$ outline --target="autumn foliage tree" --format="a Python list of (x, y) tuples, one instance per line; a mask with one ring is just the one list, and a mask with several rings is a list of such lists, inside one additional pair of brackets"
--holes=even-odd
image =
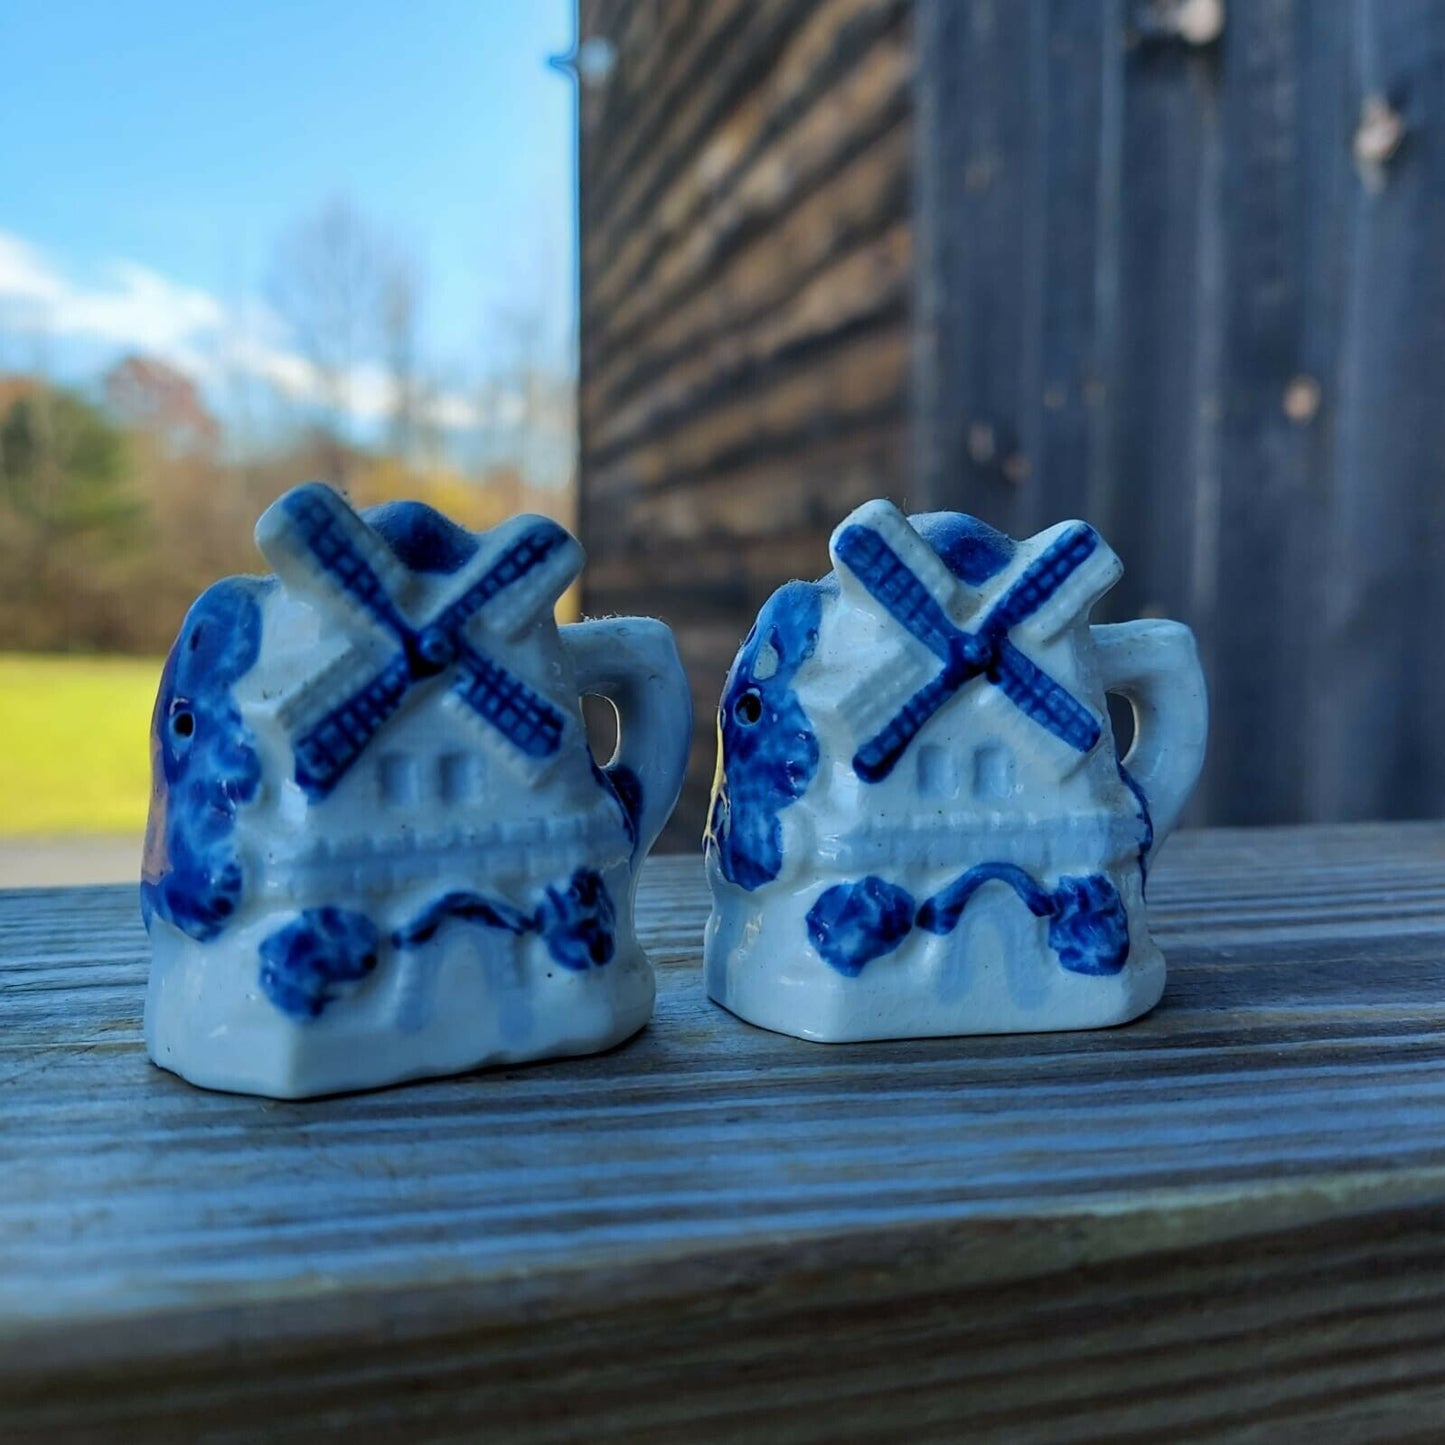
[(142, 536), (146, 509), (133, 488), (124, 437), (99, 409), (73, 393), (38, 385), (15, 389), (0, 419), (0, 628), (20, 645), (32, 648), (106, 648), (122, 642), (127, 622), (115, 605), (117, 587), (131, 568)]

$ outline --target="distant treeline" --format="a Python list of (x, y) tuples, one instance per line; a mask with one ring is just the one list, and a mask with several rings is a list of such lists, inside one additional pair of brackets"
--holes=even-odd
[(489, 526), (516, 511), (543, 511), (567, 523), (570, 495), (555, 488), (530, 488), (516, 467), (501, 465), (472, 478), (445, 466), (416, 467), (393, 455), (356, 449), (321, 431), (303, 434), (257, 461), (225, 457), (219, 428), (188, 378), (157, 361), (132, 356), (108, 372), (101, 401), (32, 377), (0, 376), (0, 650), (159, 653), (169, 648), (190, 601), (217, 577), (263, 569), (251, 533), (261, 511), (287, 488), (314, 477), (342, 486), (359, 506), (405, 496), (427, 501), (470, 528)]

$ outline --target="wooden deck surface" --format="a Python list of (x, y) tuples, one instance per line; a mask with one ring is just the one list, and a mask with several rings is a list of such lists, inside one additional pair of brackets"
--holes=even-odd
[(1156, 932), (1172, 964), (1165, 1002), (1138, 1025), (1089, 1034), (823, 1047), (750, 1029), (706, 1002), (697, 965), (706, 894), (693, 859), (650, 864), (639, 909), (661, 982), (654, 1025), (613, 1054), (299, 1105), (201, 1093), (148, 1065), (139, 1034), (146, 947), (131, 889), (0, 894), (0, 1440), (106, 1438), (314, 1439), (334, 1429), (367, 1439), (955, 1441), (1435, 1440), (1445, 1421), (1445, 825), (1184, 834), (1166, 849), (1151, 887)]

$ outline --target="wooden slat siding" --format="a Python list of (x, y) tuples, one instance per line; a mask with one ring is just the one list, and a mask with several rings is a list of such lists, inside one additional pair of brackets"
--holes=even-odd
[[(666, 421), (653, 422), (659, 432), (678, 419), (698, 414), (723, 397), (744, 395), (792, 361), (806, 361), (805, 345), (819, 351), (830, 340), (841, 341), (863, 326), (891, 321), (910, 261), (906, 227), (899, 229), (905, 194), (901, 184), (891, 188), (892, 213), (876, 214), (875, 226), (857, 234), (846, 252), (835, 235), (822, 261), (809, 270), (795, 270), (792, 258), (777, 250), (782, 238), (774, 235), (766, 244), (776, 252), (771, 265), (782, 273), (766, 309), (731, 304), (725, 290), (714, 294), (714, 304), (726, 308), (732, 319), (712, 328), (711, 344), (693, 342), (689, 351), (669, 349), (659, 354), (650, 339), (623, 352), (632, 370), (625, 378), (591, 370), (584, 405), (608, 419), (608, 430), (598, 439), (595, 466), (604, 471), (626, 451), (626, 433), (636, 427), (633, 403), (638, 382), (653, 382), (652, 401), (660, 390)], [(898, 109), (906, 96), (906, 69), (901, 46), (868, 59), (857, 74), (861, 88), (879, 98), (882, 135), (898, 125)], [(830, 166), (852, 159), (845, 142), (836, 140), (836, 116), (823, 106), (788, 136), (786, 145), (801, 154), (781, 159), (779, 170), (788, 173), (809, 149), (823, 148)], [(790, 333), (788, 313), (779, 310), (802, 289), (815, 298), (811, 326), (802, 344)], [(831, 227), (850, 208), (859, 178), (847, 174), (826, 191), (834, 216), (825, 211), (816, 219)], [(766, 198), (771, 224), (787, 213), (775, 179)], [(708, 260), (724, 267), (732, 251), (713, 247), (707, 238)], [(852, 258), (880, 251), (871, 276), (857, 274), (869, 261)], [(767, 265), (766, 255), (755, 247), (753, 263)], [(842, 287), (852, 292), (851, 306), (837, 295)], [(730, 277), (724, 268), (716, 279), (724, 289)], [(838, 267), (851, 262), (853, 274), (840, 276)], [(838, 89), (848, 92), (852, 84), (844, 79)], [(765, 324), (775, 329), (775, 337), (761, 330)]]
[(1193, 620), (1205, 648), (1213, 643), (1202, 624), (1212, 611), (1213, 576), (1198, 558), (1200, 545), (1215, 534), (1210, 516), (1218, 488), (1219, 352), (1224, 301), (1220, 269), (1218, 49), (1137, 45), (1126, 54), (1127, 119), (1121, 144), (1130, 202), (1122, 208), (1119, 245), (1120, 329), (1112, 384), (1121, 398), (1114, 436), (1116, 469), (1094, 520), (1126, 561), (1126, 577), (1105, 605), (1112, 618), (1152, 614)]
[(1325, 623), (1322, 650), (1334, 664), (1322, 683), (1320, 765), (1314, 777), (1315, 812), (1356, 818), (1378, 811), (1382, 797), (1400, 814), (1438, 812), (1445, 806), (1445, 764), (1440, 744), (1445, 707), (1442, 654), (1435, 620), (1445, 614), (1445, 487), (1442, 483), (1445, 425), (1439, 398), (1445, 383), (1445, 279), (1440, 262), (1445, 235), (1445, 15), (1430, 4), (1365, 3), (1360, 7), (1347, 100), (1352, 125), (1365, 94), (1387, 96), (1410, 127), (1379, 194), (1351, 185), (1349, 267), (1335, 281), (1345, 300), (1345, 338), (1335, 376), (1326, 378), (1328, 407), (1338, 397), (1336, 473), (1327, 495), (1329, 586), (1321, 603)]
[(326, 1430), (372, 1439), (523, 1439), (1005, 1441), (1433, 1440), (1445, 1409), (1445, 826), (1399, 825), (1185, 834), (1170, 843), (1151, 882), (1151, 913), (1172, 972), (1161, 1008), (1128, 1028), (1070, 1035), (817, 1047), (743, 1026), (704, 1000), (697, 959), (706, 903), (696, 859), (649, 864), (639, 895), (639, 931), (660, 969), (657, 1017), (643, 1036), (609, 1055), (298, 1105), (199, 1093), (145, 1063), (138, 1029), (146, 954), (132, 889), (0, 893), (0, 1439), (313, 1439)]
[[(735, 192), (739, 206), (781, 194), (786, 198), (809, 186), (811, 170), (829, 155), (806, 144), (811, 121), (815, 129), (820, 107), (867, 106), (874, 100), (864, 85), (846, 96), (834, 90), (840, 77), (886, 78), (886, 61), (894, 51), (906, 7), (902, 0), (767, 0), (749, 13), (754, 30), (733, 36), (715, 72), (701, 78), (685, 105), (667, 118), (669, 145), (657, 149), (656, 176), (640, 172), (630, 193), (623, 192), (597, 236), (595, 302), (622, 329), (644, 309), (648, 298), (638, 290), (656, 275), (665, 285), (687, 276), (697, 228)], [(795, 153), (779, 148), (779, 140), (795, 139)], [(824, 141), (837, 132), (836, 120)]]
[[(595, 376), (609, 393), (624, 397), (667, 365), (670, 354), (659, 346), (678, 309), (696, 300), (699, 282), (726, 287), (732, 278), (732, 263), (761, 240), (776, 252), (782, 238), (776, 227), (802, 228), (812, 216), (835, 228), (841, 218), (828, 212), (868, 199), (858, 185), (838, 186), (835, 179), (907, 113), (912, 56), (905, 37), (894, 30), (864, 45), (865, 36), (839, 47), (839, 64), (825, 72), (830, 88), (817, 95), (818, 82), (805, 94), (812, 103), (785, 129), (768, 128), (762, 148), (725, 172), (708, 176), (708, 184), (687, 217), (687, 225), (667, 241), (657, 241), (658, 251), (614, 304), (599, 294), (591, 298), (599, 313)], [(772, 261), (774, 295), (785, 294), (805, 272), (807, 257), (777, 252)], [(896, 203), (884, 221), (895, 219), (907, 209)], [(893, 188), (906, 181), (906, 171), (894, 171)], [(711, 168), (706, 154), (697, 160), (696, 169)], [(839, 127), (839, 113), (847, 114), (847, 128)], [(864, 17), (878, 24), (871, 10)], [(819, 192), (831, 193), (820, 204)]]
[(905, 307), (911, 275), (911, 229), (898, 220), (886, 230), (828, 266), (760, 315), (741, 336), (721, 336), (715, 349), (688, 349), (659, 371), (655, 383), (640, 394), (619, 396), (613, 408), (602, 415), (594, 435), (594, 463), (605, 478), (609, 465), (650, 441), (661, 440), (721, 404), (753, 389), (792, 364), (805, 362), (850, 338), (894, 324)]
[[(1213, 822), (1439, 814), (1445, 807), (1445, 752), (1436, 745), (1445, 687), (1429, 619), (1445, 608), (1445, 490), (1438, 481), (1445, 444), (1445, 275), (1434, 261), (1445, 241), (1445, 16), (1432, 4), (1367, 0), (1355, 7), (1276, 0), (1229, 8), (1219, 44), (1199, 49), (1149, 30), (1147, 0), (1042, 0), (1026, 5), (920, 0), (917, 222), (916, 454), (925, 491), (1014, 530), (1087, 514), (1119, 550), (1128, 572), (1101, 615), (1172, 614), (1196, 627), (1210, 673), (1214, 721), (1209, 759), (1191, 816)], [(1404, 114), (1408, 136), (1373, 193), (1357, 172), (1351, 146), (1365, 96), (1386, 95)], [(1295, 380), (1320, 387), (1318, 411), (1292, 420), (1284, 405)]]
[(929, 309), (920, 319), (923, 338), (917, 384), (919, 487), (934, 508), (962, 506), (1017, 534), (1022, 513), (1016, 468), (1023, 455), (1019, 400), (1023, 368), (1021, 316), (1026, 306), (1027, 218), (1034, 191), (1028, 168), (1038, 121), (1030, 75), (1031, 5), (998, 0), (921, 0), (917, 15), (919, 109), (930, 118), (930, 131), (918, 130), (914, 148), (920, 253), (927, 252), (934, 270), (917, 288)]
[[(746, 28), (750, 22), (763, 20), (765, 7), (742, 0), (721, 0), (716, 4), (689, 0), (688, 16), (680, 43), (670, 41), (665, 31), (637, 41), (650, 57), (653, 81), (635, 112), (629, 111), (624, 97), (618, 104), (602, 87), (597, 122), (610, 139), (606, 153), (596, 153), (593, 169), (607, 201), (605, 217), (599, 217), (598, 225), (617, 214), (620, 192), (630, 183), (635, 185), (638, 169), (657, 165), (659, 145), (667, 140), (667, 127), (695, 95), (701, 77), (715, 78), (729, 51), (736, 51), (739, 41), (749, 39)], [(583, 265), (589, 272), (606, 263), (620, 239), (593, 227), (581, 239)], [(605, 33), (615, 46), (620, 42), (614, 27)], [(579, 11), (584, 18), (590, 9), (586, 0), (580, 0)]]
[[(869, 427), (860, 444), (845, 437), (810, 446), (800, 459), (780, 462), (771, 458), (753, 467), (704, 479), (694, 486), (650, 492), (637, 497), (630, 506), (632, 529), (662, 548), (680, 543), (705, 542), (716, 548), (747, 543), (751, 538), (825, 531), (840, 514), (873, 497), (878, 477), (902, 475), (908, 438), (906, 428), (901, 424), (885, 432)], [(828, 567), (826, 551), (803, 558), (804, 573), (819, 573)]]
[(600, 500), (628, 487), (637, 491), (682, 486), (792, 450), (803, 450), (823, 439), (869, 430), (896, 417), (906, 381), (909, 357), (903, 297), (899, 296), (884, 311), (866, 318), (862, 326), (847, 329), (835, 345), (820, 355), (805, 347), (804, 364), (756, 367), (742, 390), (728, 388), (676, 426), (644, 436), (630, 453), (614, 455), (596, 467), (594, 496)]
[(667, 51), (629, 60), (629, 76), (647, 75), (646, 85), (594, 103), (582, 125), (582, 368), (580, 401), (583, 538), (589, 554), (584, 603), (589, 612), (657, 614), (674, 626), (695, 693), (697, 722), (685, 796), (661, 846), (695, 851), (715, 765), (715, 709), (725, 669), (763, 601), (785, 579), (827, 570), (827, 535), (849, 508), (872, 495), (905, 493), (913, 256), (910, 196), (913, 49), (909, 0), (770, 0), (740, 8), (697, 2), (684, 23), (665, 20), (616, 43)]
[[(767, 317), (774, 308), (829, 269), (858, 242), (870, 240), (906, 213), (910, 129), (905, 120), (896, 121), (795, 205), (768, 207), (769, 214), (754, 214), (753, 236), (720, 259), (707, 287), (683, 289), (656, 318), (612, 346), (613, 358), (589, 383), (622, 402), (681, 362)], [(630, 342), (645, 343), (645, 350), (635, 351)]]
[(1329, 30), (1304, 23), (1295, 0), (1272, 0), (1234, 13), (1219, 75), (1223, 163), (1219, 199), (1223, 221), (1224, 327), (1217, 392), (1221, 399), (1215, 595), (1207, 649), (1218, 709), (1208, 770), (1201, 781), (1204, 806), (1217, 817), (1220, 800), (1230, 800), (1229, 812), (1240, 823), (1301, 816), (1309, 760), (1310, 696), (1315, 659), (1308, 643), (1323, 585), (1314, 541), (1319, 480), (1309, 472), (1310, 431), (1287, 418), (1282, 405), (1290, 379), (1304, 371), (1309, 289), (1304, 244), (1313, 179), (1309, 164), (1310, 91), (1303, 83), (1308, 42)]

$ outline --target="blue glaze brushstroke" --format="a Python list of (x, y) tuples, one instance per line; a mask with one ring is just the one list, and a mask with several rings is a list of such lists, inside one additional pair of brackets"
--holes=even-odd
[(557, 752), (565, 722), (557, 708), (497, 662), (477, 651), (464, 637), (465, 626), (500, 593), (518, 584), (569, 539), (556, 523), (540, 521), (525, 530), (460, 594), (419, 625), (412, 625), (383, 583), (377, 549), (385, 547), (403, 560), (413, 559), (422, 571), (459, 571), (477, 551), (472, 538), (470, 552), (448, 520), (415, 503), (398, 512), (383, 509), (371, 548), (352, 536), (345, 502), (321, 484), (308, 484), (287, 494), (277, 506), (299, 554), (308, 556), (314, 568), (393, 636), (400, 650), (348, 697), (315, 720), (294, 741), (296, 783), (314, 800), (325, 798), (353, 766), (372, 739), (417, 684), (450, 671), (455, 674), (450, 686), (461, 700), (526, 756), (542, 759)]
[(953, 932), (974, 894), (988, 882), (1007, 884), (1035, 916), (1048, 921), (1047, 940), (1064, 970), (1095, 977), (1116, 974), (1126, 965), (1129, 949), (1127, 913), (1119, 893), (1107, 875), (1062, 876), (1054, 890), (1046, 889), (1024, 870), (1013, 864), (993, 862), (974, 866), (915, 909), (914, 900), (905, 889), (872, 875), (854, 883), (831, 886), (819, 897), (806, 917), (809, 939), (825, 961), (845, 976), (856, 977), (866, 964), (893, 951), (915, 927), (939, 936)]
[(152, 721), (152, 794), (142, 870), (141, 903), (147, 926), (157, 916), (199, 941), (211, 941), (224, 930), (242, 902), (246, 880), (233, 840), (238, 810), (256, 796), (262, 778), (258, 754), (230, 690), (258, 660), (261, 634), (261, 598), (269, 584), (258, 579), (233, 578), (216, 583), (193, 604), (165, 664)]
[(910, 516), (909, 523), (929, 545), (954, 575), (972, 587), (980, 587), (1007, 567), (1016, 553), (1016, 543), (1009, 537), (968, 514), (952, 512), (937, 512)]
[(371, 974), (377, 968), (380, 935), (370, 919), (358, 912), (328, 906), (304, 910), (290, 923), (268, 935), (261, 945), (260, 988), (279, 1010), (303, 1022), (319, 1018), (328, 1005)]
[(423, 503), (402, 500), (390, 502), (365, 510), (359, 514), (369, 527), (385, 541), (395, 556), (411, 571), (429, 574), (452, 575), (475, 556), (479, 546), (474, 536), (441, 513)]
[(591, 766), (594, 778), (607, 794), (617, 802), (629, 840), (635, 853), (639, 835), (640, 820), (644, 805), (644, 789), (640, 778), (632, 768), (618, 762), (604, 769), (593, 757)]
[(705, 844), (728, 881), (751, 891), (776, 878), (782, 868), (782, 811), (802, 796), (818, 770), (820, 751), (815, 731), (792, 686), (798, 670), (816, 649), (821, 616), (819, 585), (794, 581), (779, 589), (761, 611), (730, 672), (719, 711), (721, 771)]
[(1119, 760), (1118, 765), (1119, 776), (1134, 798), (1138, 806), (1138, 816), (1142, 825), (1143, 832), (1138, 851), (1138, 859), (1142, 886), (1147, 887), (1149, 862), (1155, 839), (1152, 817), (1146, 796), (1141, 786)]
[(554, 961), (571, 970), (580, 971), (609, 964), (615, 953), (616, 909), (600, 873), (584, 868), (576, 870), (564, 884), (547, 886), (535, 910), (526, 912), (504, 901), (477, 892), (460, 890), (442, 894), (391, 936), (397, 949), (412, 949), (431, 941), (446, 922), (454, 920), (517, 935), (541, 934)]
[[(991, 606), (974, 632), (958, 628), (940, 603), (877, 529), (858, 523), (843, 528), (834, 544), (837, 557), (900, 626), (941, 659), (943, 669), (908, 700), (878, 733), (860, 746), (852, 762), (856, 773), (865, 782), (876, 783), (887, 777), (926, 722), (967, 683), (981, 676), (1000, 689), (1027, 716), (1079, 752), (1088, 752), (1101, 737), (1101, 725), (1092, 712), (1021, 652), (1009, 638), (1010, 631), (1042, 608), (1100, 545), (1097, 533), (1085, 524), (1078, 524), (1057, 537)], [(929, 527), (954, 553), (954, 566), (980, 570), (993, 565), (999, 555), (971, 529), (950, 530), (936, 521)]]
[(914, 900), (906, 890), (871, 874), (857, 883), (830, 886), (811, 907), (806, 920), (810, 940), (823, 958), (840, 973), (855, 977), (867, 963), (892, 951), (908, 935), (913, 925)]
[(566, 886), (548, 886), (535, 915), (535, 924), (555, 961), (568, 969), (579, 971), (606, 965), (614, 956), (616, 916), (615, 908), (601, 876), (594, 869), (575, 870)]

